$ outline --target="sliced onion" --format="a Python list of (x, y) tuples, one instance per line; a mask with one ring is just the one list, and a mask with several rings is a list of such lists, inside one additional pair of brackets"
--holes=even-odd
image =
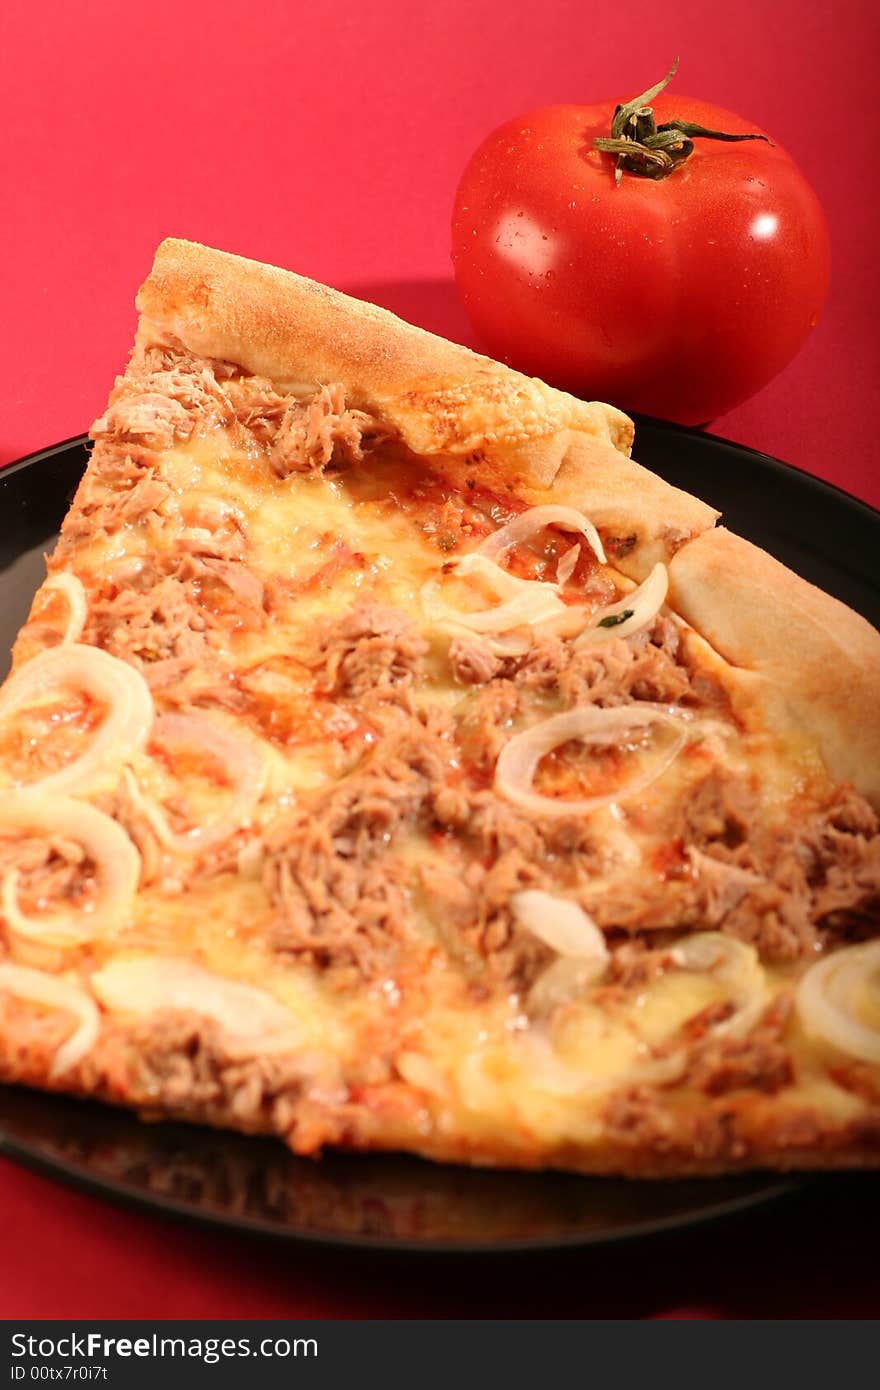
[(455, 610), (446, 613), (458, 624), (477, 632), (506, 632), (525, 625), (532, 626), (565, 613), (567, 608), (558, 597), (555, 585), (543, 581), (527, 580), (511, 575), (492, 561), (476, 552), (465, 556), (456, 564), (455, 572), (458, 577), (478, 576), (503, 600), (500, 604), (474, 612)]
[(77, 1026), (57, 1051), (50, 1069), (50, 1077), (57, 1077), (77, 1064), (94, 1046), (100, 1029), (100, 1015), (94, 999), (79, 985), (68, 979), (26, 966), (5, 962), (0, 965), (0, 988), (21, 999), (71, 1013), (77, 1019)]
[(554, 525), (566, 531), (573, 531), (582, 535), (601, 564), (607, 563), (601, 540), (594, 526), (585, 515), (573, 508), (561, 505), (547, 504), (532, 507), (518, 515), (511, 521), (483, 541), (477, 553), (495, 561), (515, 545), (520, 544), (537, 532), (549, 526)]
[[(712, 1028), (713, 1036), (740, 1038), (752, 1029), (767, 1005), (767, 989), (756, 951), (744, 943), (715, 932), (700, 932), (679, 941), (669, 950), (674, 963), (682, 970), (713, 973), (727, 988), (736, 1011), (730, 1018)], [(540, 1078), (541, 1089), (554, 1096), (574, 1096), (623, 1089), (636, 1085), (670, 1086), (682, 1078), (687, 1069), (688, 1046), (680, 1046), (662, 1056), (646, 1056), (617, 1074), (599, 1078), (584, 1074), (559, 1057), (547, 1033), (531, 1029), (521, 1044), (528, 1048), (530, 1076)], [(584, 963), (574, 957), (561, 957), (539, 978), (529, 996), (529, 1011), (549, 1016), (558, 1005), (574, 1001), (597, 978), (577, 980), (576, 971)], [(466, 1079), (475, 1081), (476, 1063)]]
[[(597, 644), (616, 637), (626, 637), (642, 629), (654, 621), (665, 601), (668, 590), (668, 573), (664, 564), (658, 562), (644, 581), (624, 597), (592, 614), (589, 625), (576, 639), (574, 646), (578, 649)], [(608, 622), (624, 613), (632, 614), (618, 622)]]
[(550, 1039), (542, 1033), (534, 1032), (524, 1036), (523, 1044), (527, 1049), (529, 1057), (528, 1065), (530, 1076), (540, 1078), (541, 1089), (552, 1095), (563, 1097), (599, 1095), (609, 1091), (624, 1091), (636, 1085), (672, 1085), (681, 1078), (686, 1068), (686, 1057), (681, 1052), (660, 1057), (647, 1056), (642, 1060), (636, 1061), (619, 1073), (601, 1077), (586, 1075), (559, 1057)]
[(422, 1053), (411, 1050), (402, 1050), (395, 1056), (395, 1067), (404, 1081), (430, 1095), (443, 1096), (447, 1093), (449, 1088), (444, 1075), (436, 1063)]
[(48, 945), (75, 946), (109, 934), (123, 926), (129, 917), (140, 874), (140, 855), (122, 828), (111, 818), (85, 802), (36, 790), (4, 792), (0, 797), (0, 829), (41, 836), (59, 836), (79, 843), (96, 866), (99, 892), (97, 901), (79, 909), (74, 908), (30, 918), (21, 911), (17, 898), (18, 870), (12, 869), (5, 874), (0, 885), (0, 902), (9, 930), (22, 936)]
[(108, 706), (107, 714), (91, 739), (85, 751), (61, 769), (35, 779), (27, 785), (45, 791), (83, 794), (115, 780), (120, 765), (146, 741), (154, 716), (153, 700), (146, 682), (136, 669), (99, 648), (77, 643), (68, 643), (42, 652), (28, 661), (12, 675), (0, 692), (0, 719), (10, 718), (29, 705), (39, 704), (69, 688), (80, 689)]
[(680, 940), (670, 948), (670, 954), (676, 966), (683, 970), (711, 974), (726, 987), (736, 1011), (730, 1018), (714, 1026), (712, 1035), (739, 1038), (751, 1031), (765, 1010), (767, 1002), (766, 980), (757, 953), (753, 947), (735, 938), (716, 932), (697, 932)]
[(589, 915), (574, 901), (539, 890), (524, 890), (513, 895), (509, 901), (516, 922), (560, 955), (558, 959), (545, 968), (529, 990), (527, 1004), (531, 1014), (549, 1014), (558, 1006), (576, 999), (603, 975), (607, 967), (609, 955), (603, 934)]
[[(477, 634), (470, 629), (451, 621), (440, 623), (441, 629), (451, 637), (470, 642), (477, 641), (485, 643), (486, 649), (493, 655), (501, 659), (514, 658), (524, 655), (530, 651), (533, 645), (534, 634), (527, 625), (501, 633), (489, 634), (483, 633)], [(547, 631), (543, 626), (541, 631)]]
[(456, 574), (461, 577), (477, 576), (485, 581), (498, 597), (506, 599), (519, 597), (523, 593), (533, 592), (541, 595), (554, 594), (556, 586), (548, 581), (529, 580), (513, 575), (491, 559), (476, 551), (463, 556), (454, 563)]
[(576, 566), (580, 548), (576, 543), (562, 554), (558, 562), (556, 580), (557, 584), (561, 586), (565, 585), (571, 577)]
[(267, 776), (267, 763), (260, 748), (240, 734), (229, 731), (205, 716), (197, 714), (168, 714), (157, 718), (151, 738), (169, 748), (188, 748), (212, 755), (230, 777), (233, 792), (226, 809), (184, 833), (173, 832), (164, 811), (157, 802), (142, 791), (129, 770), (124, 774), (129, 795), (149, 822), (161, 843), (176, 853), (193, 854), (227, 840), (247, 823), (263, 792)]
[(559, 955), (590, 961), (595, 968), (595, 979), (603, 973), (608, 961), (608, 951), (603, 934), (591, 917), (575, 901), (539, 890), (524, 890), (511, 895), (510, 906), (516, 921)]
[[(586, 814), (603, 805), (619, 802), (640, 792), (658, 778), (674, 760), (687, 740), (686, 712), (670, 707), (640, 703), (636, 705), (607, 708), (585, 706), (544, 720), (510, 739), (500, 753), (496, 767), (495, 784), (501, 796), (535, 814), (557, 816)], [(663, 723), (675, 728), (676, 738), (672, 745), (653, 760), (650, 768), (612, 792), (574, 800), (559, 799), (534, 792), (532, 786), (540, 760), (558, 746), (572, 740), (601, 744), (617, 742), (635, 729), (646, 727), (655, 723)]]
[(77, 642), (84, 628), (88, 612), (88, 602), (83, 584), (77, 576), (68, 572), (60, 571), (49, 576), (43, 586), (43, 592), (50, 590), (61, 592), (68, 603), (68, 617), (62, 639), (63, 643)]
[(878, 996), (873, 1005), (880, 1018), (880, 940), (840, 949), (812, 965), (799, 982), (796, 993), (796, 1005), (804, 1029), (811, 1035), (825, 1040), (842, 1052), (863, 1061), (880, 1064), (880, 1028), (859, 1017), (860, 1004), (871, 991)]
[(274, 995), (258, 987), (223, 977), (184, 958), (144, 954), (133, 954), (113, 958), (91, 977), (92, 988), (104, 1006), (113, 1013), (136, 1018), (148, 1017), (172, 1010), (190, 1013), (212, 1020), (222, 1031), (225, 1050), (233, 1058), (259, 1057), (294, 1051), (302, 1046), (302, 1030), (288, 1008)]
[(526, 1001), (527, 1011), (533, 1017), (548, 1017), (558, 1008), (580, 999), (604, 972), (605, 964), (588, 957), (561, 956), (543, 970), (529, 989)]
[(527, 628), (513, 629), (509, 632), (484, 637), (491, 654), (501, 658), (511, 658), (524, 655), (531, 649), (532, 640)]
[[(767, 988), (757, 952), (747, 944), (714, 932), (700, 932), (684, 938), (669, 949), (672, 960), (679, 969), (714, 975), (728, 991), (736, 1012), (712, 1028), (712, 1036), (740, 1038), (750, 1032), (762, 1015), (767, 1005)], [(680, 1046), (662, 1056), (650, 1056), (634, 1064), (622, 1074), (599, 1080), (583, 1076), (557, 1056), (548, 1038), (536, 1033), (529, 1045), (538, 1050), (543, 1084), (551, 1094), (568, 1095), (640, 1085), (672, 1085), (686, 1073), (688, 1057), (688, 1045)], [(535, 1013), (550, 1014), (557, 1005), (577, 998), (582, 989), (566, 989), (567, 982), (562, 972), (581, 963), (569, 958), (562, 958), (540, 977), (529, 996), (529, 1006)]]
[[(585, 1099), (599, 1097), (610, 1091), (623, 1091), (637, 1085), (669, 1085), (679, 1080), (685, 1071), (686, 1061), (684, 1054), (667, 1055), (662, 1057), (644, 1056), (618, 1073), (602, 1076), (587, 1074), (563, 1060), (544, 1030), (530, 1029), (517, 1035), (516, 1048), (522, 1055), (524, 1071), (528, 1084), (546, 1095), (565, 1098), (581, 1096)], [(468, 1108), (478, 1112), (490, 1111), (498, 1096), (498, 1089), (485, 1071), (486, 1051), (479, 1048), (470, 1052), (458, 1069), (457, 1078), (462, 1101)]]

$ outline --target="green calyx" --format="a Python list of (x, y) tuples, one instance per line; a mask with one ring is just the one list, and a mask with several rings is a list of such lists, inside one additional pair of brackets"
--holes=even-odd
[(679, 60), (677, 56), (671, 69), (661, 81), (631, 101), (617, 106), (612, 122), (610, 137), (596, 137), (593, 145), (597, 150), (617, 155), (615, 181), (619, 186), (624, 171), (655, 180), (666, 178), (688, 160), (694, 150), (694, 138), (706, 138), (730, 142), (758, 139), (773, 144), (764, 134), (733, 134), (712, 130), (690, 122), (673, 119), (658, 126), (649, 103), (668, 85), (678, 70)]

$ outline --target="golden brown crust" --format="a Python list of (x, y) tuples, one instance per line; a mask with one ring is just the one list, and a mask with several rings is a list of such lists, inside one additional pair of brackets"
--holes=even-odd
[(416, 455), (442, 459), (453, 474), (475, 476), (486, 486), (513, 485), (529, 500), (555, 500), (583, 507), (604, 530), (629, 541), (626, 571), (640, 579), (657, 559), (670, 557), (677, 544), (713, 525), (718, 515), (710, 506), (670, 486), (629, 459), (633, 436), (633, 422), (608, 404), (582, 401), (405, 322), (385, 310), (354, 299), (295, 274), (181, 240), (168, 239), (159, 247), (151, 273), (138, 295), (141, 345), (174, 337), (198, 355), (229, 360), (288, 389), (299, 390), (334, 381), (344, 384), (350, 404), (379, 416)]
[[(242, 1104), (233, 1065), (228, 1069), (231, 1077), (174, 1100), (167, 1094), (152, 1094), (139, 1073), (143, 1035), (116, 1022), (109, 1042), (61, 1082), (52, 1078), (44, 1049), (24, 1049), (0, 1031), (0, 1081), (92, 1099), (133, 1110), (144, 1120), (182, 1120), (247, 1134), (278, 1137), (296, 1152), (313, 1155), (333, 1146), (359, 1153), (401, 1151), (438, 1163), (533, 1171), (552, 1169), (580, 1174), (650, 1180), (717, 1176), (747, 1172), (877, 1168), (880, 1163), (880, 1116), (876, 1107), (864, 1106), (859, 1113), (833, 1118), (805, 1100), (742, 1092), (735, 1098), (695, 1103), (661, 1092), (618, 1093), (609, 1100), (607, 1121), (591, 1142), (563, 1138), (551, 1143), (537, 1143), (527, 1130), (497, 1128), (481, 1135), (449, 1124), (449, 1115), (433, 1116), (431, 1098), (399, 1082), (389, 1087), (379, 1106), (353, 1101), (340, 1108), (310, 1095), (264, 1086), (259, 1110)], [(190, 1060), (169, 1050), (166, 1058), (168, 1075)]]
[(633, 439), (632, 421), (609, 405), (581, 402), (473, 352), (406, 323), (384, 309), (359, 301), (298, 275), (184, 241), (168, 239), (159, 247), (151, 274), (138, 295), (143, 334), (155, 330), (172, 334), (199, 355), (226, 359), (290, 388), (342, 381), (354, 406), (379, 412), (399, 429), (407, 444), (418, 454), (467, 454), (492, 442), (520, 451), (536, 482), (549, 482), (556, 469), (560, 432), (570, 429), (587, 432), (628, 453)]
[(880, 634), (863, 618), (823, 591), (814, 587), (756, 546), (721, 527), (690, 542), (674, 558), (670, 567), (670, 603), (728, 663), (727, 682), (738, 693), (737, 708), (747, 718), (778, 733), (805, 732), (817, 740), (828, 769), (835, 778), (849, 780), (876, 804), (880, 804)]

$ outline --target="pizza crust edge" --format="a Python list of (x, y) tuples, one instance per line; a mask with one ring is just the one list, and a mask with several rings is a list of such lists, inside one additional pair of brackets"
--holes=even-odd
[(349, 404), (379, 416), (417, 457), (439, 460), (460, 488), (471, 475), (488, 489), (516, 490), (527, 503), (552, 501), (577, 507), (622, 542), (621, 570), (640, 580), (658, 559), (668, 559), (682, 541), (712, 526), (719, 515), (712, 507), (663, 481), (629, 458), (635, 426), (623, 412), (601, 402), (585, 402), (406, 322), (386, 310), (345, 295), (296, 274), (186, 241), (167, 239), (157, 249), (153, 267), (136, 300), (141, 315), (137, 341), (142, 348), (174, 338), (198, 356), (228, 360), (299, 395), (335, 381), (343, 384)]
[[(731, 682), (752, 698), (757, 718), (786, 719), (796, 728), (798, 714), (811, 718), (834, 758), (851, 737), (846, 711), (856, 700), (865, 738), (876, 737), (878, 714), (870, 692), (880, 689), (880, 640), (862, 619), (748, 543), (722, 530), (709, 531), (716, 513), (640, 468), (600, 433), (557, 423), (551, 436), (535, 435), (547, 458), (556, 451), (561, 461), (550, 485), (537, 470), (524, 481), (520, 448), (504, 441), (496, 456), (500, 476), (508, 468), (525, 500), (557, 500), (580, 506), (605, 528), (612, 523), (591, 504), (590, 486), (597, 497), (604, 487), (612, 510), (618, 490), (622, 523), (638, 533), (634, 547), (614, 563), (637, 576), (653, 546), (666, 550), (673, 582), (672, 604), (724, 658)], [(704, 1105), (710, 1121), (694, 1130), (687, 1114), (670, 1116), (667, 1127), (646, 1138), (635, 1125), (632, 1146), (608, 1140), (592, 1151), (542, 1150), (533, 1161), (535, 1166), (557, 1166), (646, 1177), (729, 1172), (759, 1165), (778, 1169), (875, 1165), (880, 1133), (875, 1118), (827, 1125), (804, 1109), (788, 1113), (771, 1100), (751, 1096), (740, 1107), (726, 1100)], [(153, 299), (141, 334), (171, 332), (200, 355), (228, 357), (248, 366), (245, 344), (235, 350), (215, 299), (207, 298), (206, 307), (173, 308)], [(490, 1154), (450, 1141), (426, 1140), (419, 1151), (434, 1159), (531, 1166), (528, 1156), (497, 1143)], [(149, 1109), (148, 1104), (124, 1089), (112, 1050), (100, 1077), (61, 1088)], [(394, 1120), (376, 1133), (374, 1116), (352, 1116), (345, 1142), (364, 1150), (394, 1146)], [(380, 311), (322, 290), (335, 301), (346, 315), (363, 308), (365, 322), (377, 314), (376, 328), (416, 344), (431, 338)], [(209, 1123), (244, 1129), (233, 1094), (197, 1117)], [(47, 1087), (45, 1072), (29, 1071), (16, 1057), (3, 1059), (3, 1075)], [(294, 290), (281, 315), (291, 355), (296, 351)], [(797, 666), (784, 658), (795, 615), (803, 635)], [(850, 749), (854, 771), (863, 775), (870, 770), (864, 742)], [(688, 522), (707, 515), (702, 536), (674, 534), (676, 523)], [(327, 375), (346, 382), (344, 354), (338, 354)], [(461, 363), (475, 355), (433, 339)], [(280, 311), (276, 298), (263, 297), (261, 310), (270, 318)], [(801, 696), (790, 688), (803, 663), (807, 676)], [(124, 1056), (133, 1040), (122, 1028), (116, 1038)], [(307, 283), (279, 271), (282, 284)], [(647, 513), (654, 531), (637, 530)], [(504, 380), (517, 375), (490, 363)], [(221, 253), (205, 252), (206, 257), (235, 262)], [(281, 363), (276, 360), (272, 376), (281, 380)], [(376, 412), (388, 417), (388, 407), (376, 404)], [(552, 401), (561, 394), (542, 387)], [(192, 1106), (182, 1116), (196, 1118)], [(262, 373), (273, 364), (263, 358)]]
[(673, 559), (670, 566), (670, 603), (728, 664), (727, 680), (737, 695), (737, 708), (746, 713), (753, 712), (764, 725), (779, 733), (805, 731), (816, 739), (829, 770), (837, 779), (849, 780), (876, 805), (880, 805), (880, 634), (864, 618), (827, 593), (810, 584), (760, 548), (721, 526), (689, 542)]

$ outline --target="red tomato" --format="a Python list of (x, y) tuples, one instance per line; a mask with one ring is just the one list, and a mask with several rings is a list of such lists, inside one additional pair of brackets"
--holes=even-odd
[[(486, 139), (466, 168), (456, 195), (452, 240), (455, 275), (463, 302), (490, 350), (520, 370), (581, 395), (686, 424), (703, 424), (754, 394), (792, 359), (817, 321), (827, 292), (831, 258), (826, 222), (818, 200), (790, 157), (778, 146), (756, 140), (728, 144), (696, 137), (692, 157), (662, 180), (625, 172), (615, 184), (616, 156), (593, 149), (594, 137), (609, 135), (616, 102), (546, 107), (509, 121)], [(676, 119), (735, 134), (757, 129), (738, 116), (708, 103), (664, 93), (652, 104), (658, 125)]]

